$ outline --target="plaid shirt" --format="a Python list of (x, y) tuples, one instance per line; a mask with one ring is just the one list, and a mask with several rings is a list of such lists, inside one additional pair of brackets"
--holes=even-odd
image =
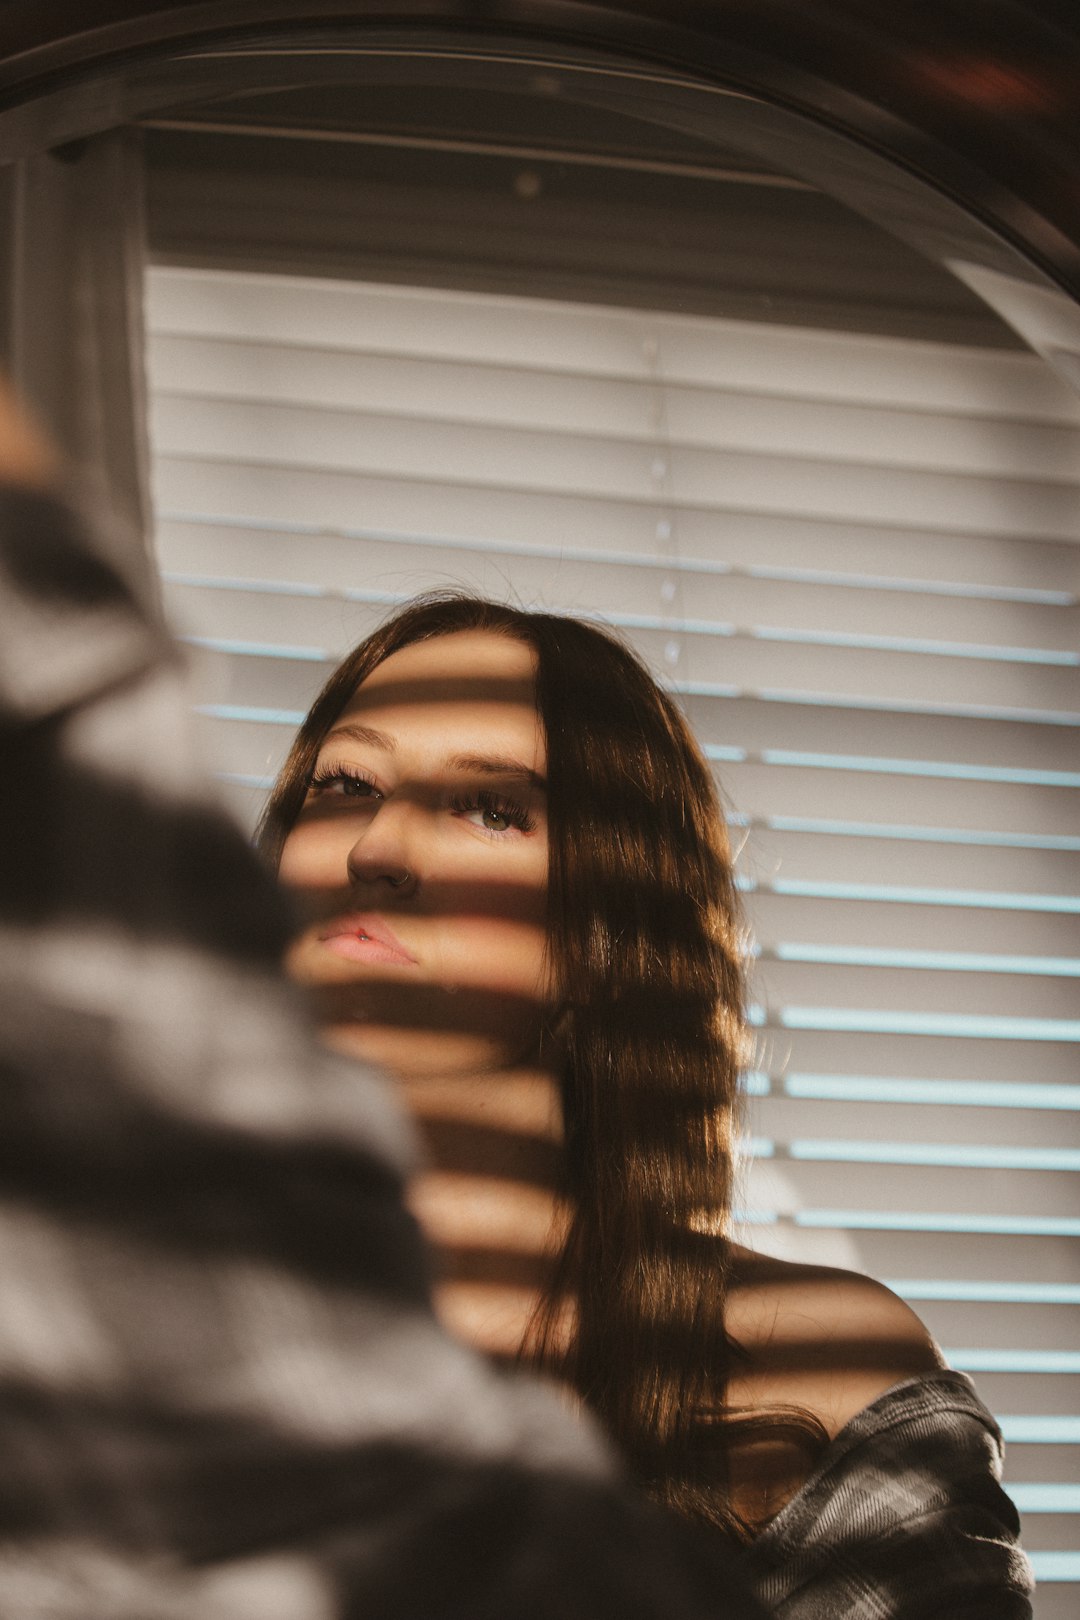
[(746, 1567), (759, 1598), (781, 1620), (1029, 1620), (1031, 1568), (1017, 1545), (1018, 1518), (1000, 1485), (1002, 1444), (997, 1426), (964, 1374), (945, 1371), (894, 1387), (853, 1419), (826, 1449), (809, 1481), (748, 1548)]
[(412, 1148), (406, 1126), (377, 1077), (319, 1051), (278, 965), (287, 925), (275, 888), (201, 783), (188, 734), (188, 697), (171, 644), (60, 503), (10, 490), (0, 493), (0, 1448), (0, 1617), (21, 1620), (345, 1620), (492, 1620), (618, 1616), (620, 1620), (754, 1620), (757, 1611), (721, 1560), (620, 1487), (603, 1444), (536, 1387), (504, 1378), (441, 1334), (430, 1311), (425, 1253), (400, 1195)]

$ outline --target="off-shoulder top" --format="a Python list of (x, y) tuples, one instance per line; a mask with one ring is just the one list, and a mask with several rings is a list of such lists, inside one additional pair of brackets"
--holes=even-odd
[(766, 1608), (780, 1620), (1029, 1620), (1033, 1583), (1030, 1565), (1017, 1544), (1017, 1512), (1000, 1485), (1003, 1451), (1001, 1431), (964, 1374), (945, 1370), (894, 1386), (852, 1419), (824, 1450), (807, 1482), (747, 1547), (742, 1571)]

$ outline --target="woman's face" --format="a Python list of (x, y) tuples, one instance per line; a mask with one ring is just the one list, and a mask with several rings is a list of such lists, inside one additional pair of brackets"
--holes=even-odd
[(464, 631), (409, 645), (390, 656), (363, 681), (324, 740), (302, 810), (284, 845), (280, 876), (299, 898), (305, 922), (286, 959), (291, 977), (312, 989), (324, 1035), (341, 1051), (379, 1063), (400, 1076), (476, 1072), (526, 1063), (534, 1059), (550, 991), (545, 957), (548, 842), (545, 787), (546, 745), (535, 703), (535, 656), (528, 646), (490, 631)]

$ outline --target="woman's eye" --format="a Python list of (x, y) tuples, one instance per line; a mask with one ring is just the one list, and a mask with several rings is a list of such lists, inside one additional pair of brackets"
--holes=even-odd
[(487, 794), (481, 794), (473, 800), (456, 800), (452, 807), (457, 814), (481, 830), (493, 835), (505, 834), (512, 831), (529, 832), (533, 823), (524, 808), (510, 802), (498, 800)]
[(354, 772), (335, 767), (316, 771), (311, 778), (309, 792), (320, 797), (330, 796), (357, 799), (381, 799), (383, 795), (371, 780)]

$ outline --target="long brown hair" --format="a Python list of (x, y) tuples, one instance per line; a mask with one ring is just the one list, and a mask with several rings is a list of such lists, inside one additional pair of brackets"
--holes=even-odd
[[(606, 631), (566, 617), (524, 611), (455, 593), (412, 602), (353, 651), (329, 679), (302, 727), (271, 796), (259, 832), (260, 848), (274, 863), (300, 810), (322, 740), (359, 684), (383, 660), (410, 643), (463, 630), (492, 630), (527, 643), (537, 654), (537, 704), (547, 735), (549, 799), (548, 937), (566, 1053), (563, 1087), (565, 1184), (573, 1219), (552, 1282), (531, 1332), (532, 1354), (558, 1367), (607, 1426), (652, 1494), (691, 1515), (737, 1531), (740, 1522), (727, 1503), (716, 1419), (736, 1351), (724, 1329), (737, 1086), (745, 1051), (744, 982), (739, 908), (726, 831), (711, 772), (680, 711), (632, 652)], [(556, 1353), (556, 1325), (563, 1296), (577, 1298), (576, 1323), (569, 1352)]]

